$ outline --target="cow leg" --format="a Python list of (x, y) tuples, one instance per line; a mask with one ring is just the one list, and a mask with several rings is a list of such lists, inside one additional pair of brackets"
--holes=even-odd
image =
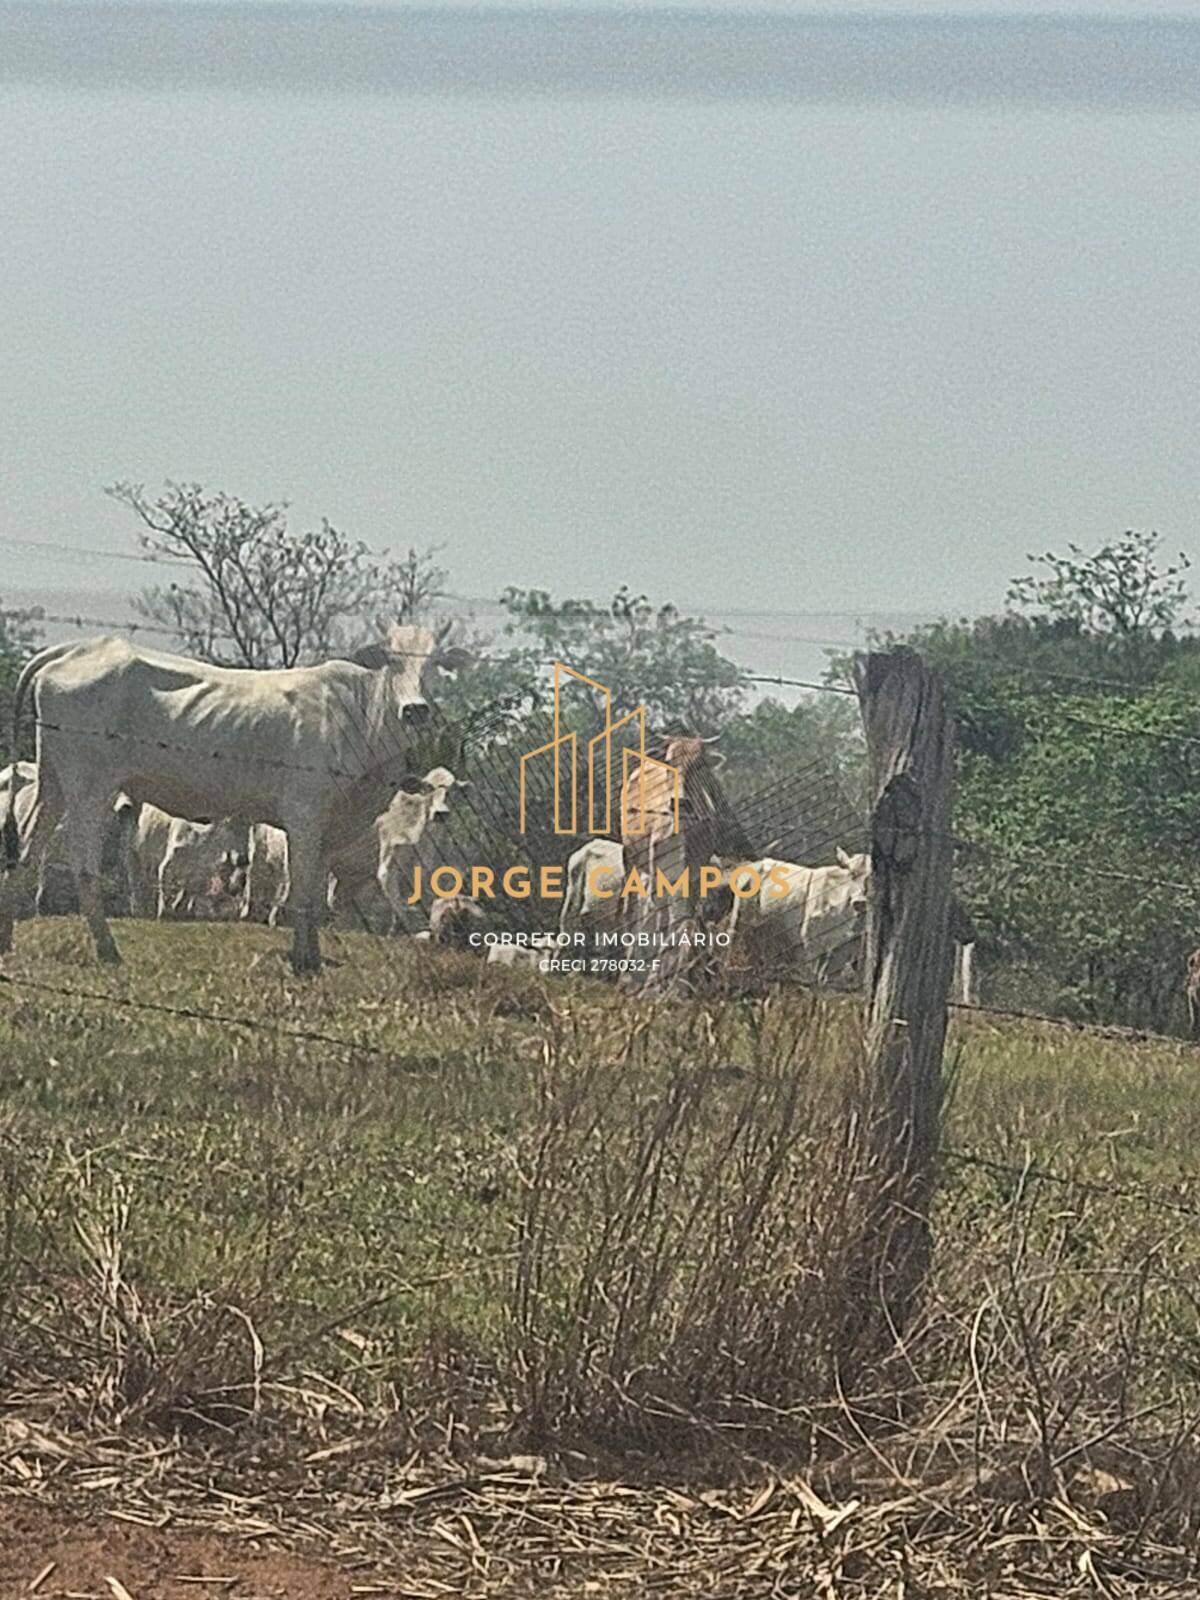
[(46, 861), (52, 838), (63, 814), (61, 794), (54, 780), (44, 781), (39, 773), (30, 809), (25, 817), (20, 844), (20, 857), (17, 866), (0, 877), (0, 955), (12, 949), (14, 915), (28, 871), (34, 863), (38, 873), (38, 890), (40, 898)]
[(289, 887), (287, 910), (293, 927), (292, 966), (297, 975), (318, 973), (321, 966), (319, 931), (327, 889), (319, 839), (306, 829), (289, 829), (288, 833)]
[(40, 918), (48, 915), (50, 900), (48, 885), (48, 872), (49, 850), (45, 849), (40, 854), (36, 863), (36, 887), (34, 905), (35, 914)]
[(170, 858), (169, 854), (164, 857), (158, 868), (155, 916), (157, 920), (165, 920), (169, 911), (175, 909), (175, 905), (169, 905), (168, 886), (168, 875), (170, 863)]
[(97, 958), (105, 964), (119, 964), (120, 956), (105, 917), (102, 890), (102, 855), (105, 836), (115, 796), (110, 794), (85, 800), (67, 815), (67, 839), (69, 857), (76, 876), (81, 910), (91, 933)]
[(974, 962), (975, 956), (975, 942), (969, 942), (958, 947), (956, 966), (957, 970), (956, 1001), (967, 1006), (973, 1006), (976, 1002)]

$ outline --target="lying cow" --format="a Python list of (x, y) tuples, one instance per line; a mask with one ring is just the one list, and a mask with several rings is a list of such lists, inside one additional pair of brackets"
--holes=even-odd
[(357, 836), (385, 806), (412, 765), (413, 730), (427, 719), (434, 671), (457, 664), (429, 629), (394, 627), (388, 642), (318, 666), (261, 670), (224, 667), (136, 647), (114, 636), (52, 647), (37, 654), (20, 673), (13, 697), (13, 750), (26, 698), (32, 695), (38, 723), (37, 772), (25, 822), (10, 808), (2, 833), (6, 881), (0, 887), (0, 955), (11, 948), (13, 912), (22, 867), (38, 859), (65, 814), (67, 851), (98, 959), (119, 960), (100, 893), (101, 854), (111, 812), (120, 793), (193, 821), (226, 816), (275, 825), (287, 834), (293, 968), (314, 973), (321, 965), (318, 930), (324, 912), (331, 840)]
[(486, 964), (510, 968), (525, 968), (540, 972), (544, 960), (558, 949), (558, 942), (554, 934), (542, 932), (531, 934), (528, 944), (506, 943), (496, 943), (487, 948)]
[(471, 935), (483, 933), (487, 920), (485, 913), (475, 901), (464, 895), (435, 899), (429, 918), (429, 942), (439, 947), (479, 951), (480, 945), (471, 945)]
[(239, 890), (247, 867), (249, 826), (245, 822), (225, 821), (198, 823), (172, 816), (151, 804), (135, 808), (137, 816), (127, 838), (127, 870), (131, 908), (135, 916), (192, 917), (232, 899)]

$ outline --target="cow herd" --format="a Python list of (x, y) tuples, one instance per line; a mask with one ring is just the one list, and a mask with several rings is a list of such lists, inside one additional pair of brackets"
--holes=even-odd
[[(6, 872), (0, 884), (0, 955), (10, 948), (23, 879), (37, 875), (36, 908), (46, 909), (48, 880), (57, 870), (71, 875), (100, 960), (119, 960), (102, 893), (103, 864), (126, 885), (131, 913), (143, 917), (229, 916), (291, 926), (294, 969), (312, 973), (320, 964), (318, 928), (332, 916), (400, 931), (413, 925), (412, 885), (444, 859), (440, 835), (470, 786), (443, 765), (421, 772), (423, 736), (440, 672), (454, 671), (462, 656), (430, 629), (409, 625), (392, 628), (386, 643), (316, 667), (269, 670), (226, 668), (139, 648), (115, 637), (53, 647), (34, 657), (19, 677), (15, 697), (12, 762), (0, 775), (0, 813)], [(718, 760), (698, 738), (678, 735), (622, 789), (619, 837), (597, 837), (578, 847), (567, 862), (556, 940), (597, 945), (632, 916), (670, 950), (691, 920), (721, 926), (721, 943), (759, 971), (790, 969), (820, 982), (844, 976), (858, 961), (870, 873), (870, 857), (839, 852), (836, 864), (808, 866), (771, 857), (753, 860), (728, 807), (715, 803)], [(487, 951), (492, 962), (540, 961), (550, 933), (521, 947), (482, 938), (496, 914), (468, 896), (432, 900), (422, 939)], [(658, 896), (632, 904), (617, 892), (634, 871), (652, 882), (708, 873), (718, 893)], [(16, 761), (16, 734), (27, 699), (36, 713), (36, 761)], [(970, 939), (959, 933), (959, 997), (971, 999)], [(729, 891), (731, 864), (753, 890)]]

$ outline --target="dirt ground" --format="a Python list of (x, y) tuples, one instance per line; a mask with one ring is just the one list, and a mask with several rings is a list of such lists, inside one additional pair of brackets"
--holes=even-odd
[(235, 1538), (185, 1530), (153, 1529), (112, 1519), (84, 1520), (15, 1499), (0, 1499), (0, 1600), (27, 1600), (32, 1593), (42, 1600), (167, 1600), (323, 1600), (392, 1600), (403, 1592), (367, 1566), (339, 1570), (320, 1558), (282, 1551), (249, 1548)]

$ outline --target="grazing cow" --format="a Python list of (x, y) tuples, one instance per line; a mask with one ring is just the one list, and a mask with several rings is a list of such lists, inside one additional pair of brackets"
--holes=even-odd
[(865, 918), (871, 858), (865, 854), (850, 855), (838, 848), (836, 865), (812, 867), (767, 858), (747, 863), (731, 875), (746, 887), (754, 880), (745, 875), (758, 874), (758, 892), (736, 899), (730, 925), (732, 939), (753, 959), (766, 965), (798, 968), (813, 981), (828, 981), (843, 974), (857, 963)]
[(585, 933), (592, 934), (604, 927), (617, 925), (621, 910), (620, 892), (624, 878), (624, 849), (619, 841), (597, 836), (577, 848), (568, 859), (566, 870), (566, 886), (560, 916), (560, 931), (565, 934)]
[(236, 878), (248, 866), (249, 824), (237, 821), (196, 823), (170, 815), (152, 804), (142, 804), (127, 844), (128, 879), (131, 907), (135, 915), (194, 917), (205, 903), (215, 907), (231, 896)]
[(1200, 1043), (1200, 949), (1192, 951), (1187, 960), (1186, 993), (1188, 1010), (1190, 1038)]
[(191, 820), (229, 817), (275, 825), (287, 834), (293, 968), (302, 974), (320, 970), (319, 926), (326, 896), (328, 857), (333, 849), (364, 832), (411, 769), (414, 731), (429, 715), (428, 695), (436, 667), (456, 664), (431, 631), (411, 626), (393, 629), (388, 643), (313, 667), (260, 670), (222, 667), (136, 647), (114, 636), (52, 647), (36, 655), (19, 676), (14, 698), (13, 744), (26, 695), (33, 694), (38, 723), (37, 773), (27, 824), (20, 828), (11, 809), (2, 835), (8, 879), (0, 889), (0, 954), (11, 948), (13, 900), (20, 866), (39, 855), (61, 818), (66, 816), (68, 853), (99, 960), (119, 960), (100, 897), (100, 860), (108, 816), (119, 793)]
[(481, 952), (483, 946), (470, 944), (470, 934), (482, 932), (487, 920), (485, 913), (475, 901), (463, 895), (435, 899), (429, 918), (429, 938), (432, 945)]
[[(729, 928), (737, 944), (750, 956), (770, 967), (798, 968), (813, 981), (824, 982), (841, 977), (860, 966), (871, 862), (866, 853), (851, 855), (838, 848), (836, 865), (812, 868), (769, 858), (745, 864), (761, 879), (757, 894), (737, 899)], [(974, 957), (978, 931), (957, 899), (951, 899), (950, 932), (955, 948), (953, 999), (965, 1004), (975, 1004)], [(787, 886), (781, 895), (777, 887), (780, 881)]]

